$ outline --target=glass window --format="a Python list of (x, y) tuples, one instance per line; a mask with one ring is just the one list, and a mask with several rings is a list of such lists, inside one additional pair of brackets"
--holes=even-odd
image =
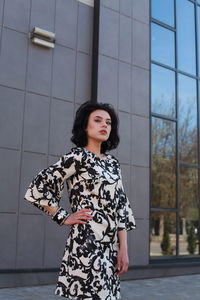
[(184, 255), (191, 255), (199, 253), (198, 240), (198, 235), (199, 227), (198, 222), (199, 218), (199, 214), (198, 187), (198, 170), (193, 168), (181, 167), (180, 170), (180, 208), (179, 221), (180, 227), (179, 225), (180, 230), (179, 237), (179, 254)]
[(151, 176), (152, 180), (152, 207), (176, 207), (176, 174), (175, 151), (175, 122), (159, 119), (161, 118), (152, 118), (152, 166), (151, 170), (152, 172)]
[(175, 73), (172, 71), (162, 67), (152, 64), (151, 73), (151, 90), (152, 96), (151, 94), (152, 112), (153, 112), (165, 115), (172, 117), (176, 117), (175, 102)]
[(179, 139), (180, 155), (180, 159), (182, 162), (196, 164), (197, 162), (197, 107), (196, 84), (196, 80), (184, 75), (179, 75), (178, 87), (179, 103)]
[(176, 214), (173, 212), (152, 212), (151, 215), (150, 241), (150, 252), (151, 256), (169, 256), (176, 255)]
[(156, 24), (152, 23), (152, 27), (151, 32), (152, 35), (151, 42), (152, 49), (151, 50), (152, 60), (154, 60), (169, 66), (174, 67), (175, 56), (174, 53), (174, 32)]
[(154, 18), (158, 20), (171, 26), (174, 26), (174, 0), (167, 0), (163, 1), (159, 0), (152, 0), (152, 18)]
[(177, 41), (178, 49), (177, 47), (178, 61), (178, 67), (179, 69), (188, 73), (195, 74), (196, 76), (196, 63), (195, 40), (195, 23), (194, 4), (191, 2), (187, 0), (177, 0)]

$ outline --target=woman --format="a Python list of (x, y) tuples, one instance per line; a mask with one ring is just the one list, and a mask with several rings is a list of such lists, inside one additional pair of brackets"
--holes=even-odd
[[(67, 240), (55, 293), (60, 296), (82, 300), (113, 300), (120, 299), (120, 288), (119, 275), (127, 271), (128, 267), (127, 240), (127, 231), (135, 228), (135, 220), (123, 187), (119, 162), (112, 154), (106, 154), (106, 151), (116, 148), (119, 142), (118, 129), (118, 118), (113, 108), (108, 104), (86, 102), (80, 106), (76, 113), (73, 127), (71, 140), (77, 146), (72, 148), (70, 152), (62, 156), (58, 162), (39, 172), (28, 188), (24, 198), (48, 214), (60, 225), (70, 225), (70, 232)], [(66, 181), (72, 211), (71, 215), (58, 204), (62, 194), (65, 180)]]

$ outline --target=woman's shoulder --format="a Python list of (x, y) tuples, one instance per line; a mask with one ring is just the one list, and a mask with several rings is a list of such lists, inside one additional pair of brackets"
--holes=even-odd
[(71, 148), (70, 151), (71, 152), (75, 154), (79, 154), (83, 153), (83, 148), (78, 146), (75, 146)]
[[(98, 159), (100, 158), (95, 154), (92, 152), (83, 147), (79, 146), (75, 146), (71, 148), (70, 152), (74, 154), (74, 155), (78, 155), (82, 157), (83, 159), (92, 158), (90, 157)], [(119, 164), (119, 160), (116, 157), (116, 156), (110, 153), (106, 152), (105, 154), (107, 157), (106, 161), (107, 160), (110, 160), (115, 162), (115, 163)]]
[(83, 154), (82, 148), (80, 147), (72, 147), (68, 149), (65, 153), (65, 154), (62, 155), (61, 159), (65, 161), (69, 159), (73, 161), (77, 161), (76, 160), (80, 161), (82, 160), (84, 155)]

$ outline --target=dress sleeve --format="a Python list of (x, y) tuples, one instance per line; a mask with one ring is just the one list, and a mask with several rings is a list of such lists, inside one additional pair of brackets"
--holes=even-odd
[(44, 209), (44, 206), (50, 206), (59, 207), (59, 202), (63, 193), (65, 180), (77, 172), (80, 168), (82, 159), (82, 155), (81, 151), (75, 151), (71, 150), (68, 154), (63, 155), (58, 161), (47, 168), (40, 171), (33, 180), (30, 184), (26, 192), (24, 199), (28, 201), (43, 211), (50, 216), (50, 213)]
[(120, 164), (119, 166), (119, 173), (120, 177), (119, 182), (119, 188), (118, 193), (119, 191), (119, 200), (117, 208), (118, 229), (118, 231), (122, 230), (126, 230), (128, 231), (136, 228), (136, 225), (135, 220), (131, 206), (128, 198), (124, 191), (124, 187), (123, 187), (121, 171)]

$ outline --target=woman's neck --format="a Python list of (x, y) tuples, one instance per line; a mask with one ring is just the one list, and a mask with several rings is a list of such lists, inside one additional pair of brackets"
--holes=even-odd
[(88, 143), (84, 148), (96, 154), (96, 155), (101, 157), (102, 156), (101, 151), (101, 144)]

